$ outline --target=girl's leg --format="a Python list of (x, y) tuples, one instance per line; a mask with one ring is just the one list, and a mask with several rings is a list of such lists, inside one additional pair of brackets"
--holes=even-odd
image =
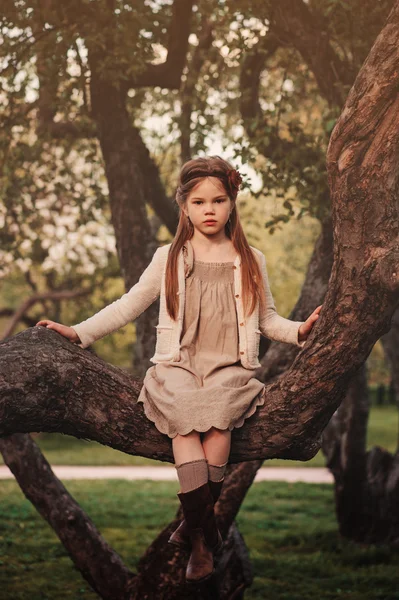
[(201, 442), (200, 433), (195, 430), (186, 435), (176, 435), (172, 440), (172, 445), (175, 462), (175, 466), (179, 480), (180, 485), (180, 489), (179, 493), (184, 493), (195, 489), (203, 485), (208, 481), (208, 467), (207, 462)]
[(205, 458), (204, 450), (202, 446), (199, 432), (194, 430), (186, 435), (177, 434), (172, 440), (172, 445), (175, 463), (179, 464), (187, 461)]
[(219, 550), (223, 542), (220, 532), (217, 527), (214, 510), (214, 500), (208, 480), (208, 462), (201, 441), (200, 432), (193, 431), (184, 436), (178, 435), (171, 439), (176, 466), (181, 489), (178, 495), (183, 508), (184, 517), (176, 531), (172, 533), (168, 542), (192, 549), (186, 570), (186, 581), (196, 582), (204, 580), (211, 576), (214, 571), (213, 553)]
[[(202, 444), (204, 453), (210, 467), (215, 466), (225, 467), (228, 461), (231, 445), (231, 430), (221, 430), (213, 427), (203, 434), (203, 439)], [(223, 476), (224, 473), (220, 474)]]

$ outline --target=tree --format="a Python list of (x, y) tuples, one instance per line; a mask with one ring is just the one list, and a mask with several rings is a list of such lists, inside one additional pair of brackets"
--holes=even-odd
[[(351, 380), (362, 366), (376, 340), (389, 329), (390, 320), (398, 302), (397, 281), (394, 274), (397, 260), (397, 215), (393, 191), (397, 185), (395, 164), (397, 107), (395, 103), (397, 45), (390, 46), (384, 41), (398, 38), (398, 8), (396, 4), (357, 77), (331, 139), (328, 160), (332, 206), (333, 265), (329, 281), (329, 270), (331, 234), (327, 218), (308, 271), (304, 288), (294, 318), (305, 318), (312, 308), (304, 302), (320, 302), (308, 282), (317, 283), (316, 292), (322, 296), (328, 283), (322, 314), (304, 349), (294, 358), (294, 349), (271, 347), (273, 363), (269, 370), (271, 377), (281, 373), (293, 357), (293, 363), (283, 375), (269, 383), (266, 390), (267, 404), (234, 435), (226, 485), (217, 506), (222, 532), (229, 533), (228, 543), (235, 551), (230, 555), (226, 552), (221, 587), (226, 598), (231, 590), (248, 586), (248, 578), (242, 568), (245, 559), (244, 546), (232, 524), (241, 502), (263, 460), (273, 457), (309, 459), (319, 450), (322, 432), (339, 406)], [(38, 489), (22, 467), (28, 458), (35, 456), (37, 476), (43, 469), (43, 463), (22, 434), (31, 431), (61, 431), (101, 442), (130, 453), (173, 461), (171, 447), (140, 411), (140, 405), (132, 405), (132, 391), (138, 394), (140, 383), (114, 367), (104, 364), (98, 357), (72, 346), (54, 332), (31, 329), (5, 340), (0, 350), (3, 378), (1, 394), (2, 418), (1, 422), (2, 452), (32, 501), (39, 507)], [(90, 527), (92, 545), (103, 549), (100, 561), (117, 562), (121, 593), (150, 598), (154, 586), (162, 579), (163, 588), (170, 598), (184, 596), (181, 558), (165, 545), (171, 524), (154, 542), (143, 559), (139, 577), (128, 573)], [(98, 562), (91, 552), (82, 557), (72, 542), (67, 551), (99, 595), (109, 597), (109, 587), (99, 573)], [(153, 563), (161, 548), (165, 562), (154, 579)], [(370, 80), (376, 82), (371, 103), (363, 91)], [(119, 124), (123, 135), (131, 133), (122, 109)], [(378, 178), (372, 168), (375, 151), (382, 166)], [(113, 133), (101, 121), (106, 144)], [(42, 502), (41, 513), (50, 519), (50, 506)], [(51, 478), (55, 499), (60, 497), (60, 489)], [(80, 513), (78, 521), (88, 527), (89, 519)], [(358, 131), (361, 135), (354, 148), (350, 143)], [(382, 144), (381, 132), (389, 136), (389, 144)], [(57, 359), (47, 363), (48, 348)], [(348, 221), (357, 224), (355, 231), (346, 226)], [(115, 104), (121, 99), (112, 88)], [(353, 239), (356, 232), (362, 232), (362, 239)], [(359, 210), (360, 199), (368, 211)], [(94, 418), (87, 423), (87, 410)], [(107, 173), (111, 179), (114, 172), (111, 167)], [(64, 530), (58, 533), (65, 543)], [(99, 67), (94, 53), (94, 68)], [(108, 160), (112, 162), (112, 153), (109, 149)], [(116, 384), (121, 393), (114, 393)], [(99, 85), (105, 85), (101, 76)]]

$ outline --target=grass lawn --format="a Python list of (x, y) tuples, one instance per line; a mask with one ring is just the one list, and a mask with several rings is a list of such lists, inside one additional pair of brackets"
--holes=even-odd
[[(56, 433), (46, 434), (39, 436), (36, 440), (50, 464), (57, 465), (147, 465), (170, 466), (170, 463), (145, 458), (138, 456), (131, 456), (95, 442), (80, 440), (71, 436)], [(380, 445), (392, 452), (396, 449), (398, 434), (398, 412), (395, 406), (384, 406), (382, 407), (372, 407), (370, 413), (368, 437), (368, 447)], [(309, 462), (274, 459), (263, 462), (264, 466), (315, 467), (325, 467), (325, 461), (324, 456), (321, 451)], [(0, 454), (0, 464), (4, 463)]]
[[(237, 522), (249, 548), (254, 571), (254, 583), (245, 596), (246, 600), (326, 600), (342, 598), (353, 600), (399, 600), (399, 550), (393, 551), (385, 546), (360, 547), (339, 538), (334, 512), (333, 489), (332, 485), (276, 482), (259, 482), (252, 486), (238, 515)], [(0, 485), (0, 597), (4, 600), (35, 600), (94, 599), (98, 597), (90, 589), (75, 567), (53, 531), (35, 510), (22, 493), (14, 480), (2, 480)], [(136, 570), (139, 558), (160, 530), (174, 517), (178, 504), (176, 496), (177, 484), (169, 482), (133, 481), (113, 480), (73, 481), (64, 482), (70, 492), (90, 516), (102, 534), (132, 570)]]

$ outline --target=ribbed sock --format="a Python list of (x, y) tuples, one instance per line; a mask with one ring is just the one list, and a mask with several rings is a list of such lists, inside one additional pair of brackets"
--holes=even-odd
[(218, 482), (223, 481), (225, 472), (228, 462), (227, 462), (221, 465), (213, 465), (208, 463), (208, 476), (211, 481)]
[(186, 462), (175, 466), (180, 484), (181, 493), (185, 493), (201, 486), (208, 482), (208, 462), (205, 458)]

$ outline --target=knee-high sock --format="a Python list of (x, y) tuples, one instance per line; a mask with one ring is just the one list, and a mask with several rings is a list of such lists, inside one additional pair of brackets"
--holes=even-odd
[(223, 481), (225, 472), (228, 462), (227, 462), (221, 465), (213, 465), (208, 463), (208, 476), (211, 481), (218, 482)]
[(181, 492), (185, 493), (201, 486), (208, 481), (208, 462), (205, 458), (186, 462), (179, 465), (175, 465), (180, 484)]

